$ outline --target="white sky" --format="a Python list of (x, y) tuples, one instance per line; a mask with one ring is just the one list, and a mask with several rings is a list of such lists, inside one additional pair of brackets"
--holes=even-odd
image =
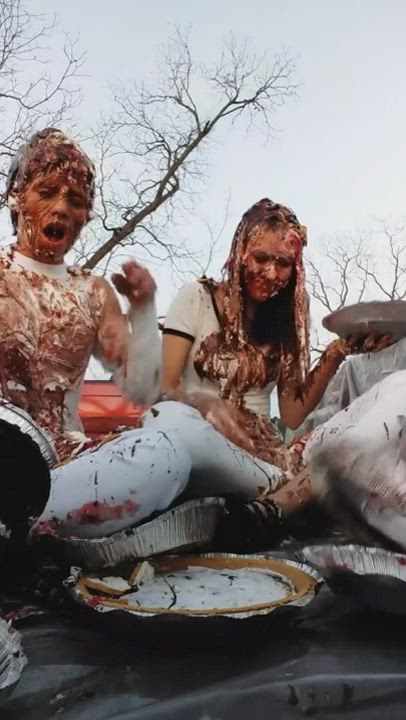
[[(206, 188), (196, 207), (196, 215), (174, 229), (174, 234), (203, 248), (207, 238), (200, 216), (220, 222), (229, 193), (231, 198), (229, 216), (217, 262), (220, 267), (240, 215), (254, 201), (266, 196), (292, 206), (309, 231), (309, 245), (314, 251), (326, 235), (351, 231), (369, 224), (376, 217), (400, 217), (404, 215), (406, 145), (404, 141), (406, 109), (406, 84), (404, 78), (406, 63), (406, 2), (400, 0), (217, 0), (27, 0), (31, 12), (55, 14), (61, 28), (71, 36), (79, 36), (79, 46), (88, 53), (81, 82), (84, 99), (77, 116), (77, 123), (85, 131), (109, 105), (109, 83), (134, 79), (146, 79), (153, 72), (163, 42), (173, 31), (173, 25), (192, 25), (191, 43), (199, 58), (210, 61), (230, 31), (241, 37), (246, 36), (251, 47), (259, 52), (268, 49), (271, 55), (282, 50), (297, 59), (297, 80), (300, 84), (298, 99), (291, 102), (274, 115), (275, 138), (266, 146), (258, 133), (248, 138), (243, 131), (223, 129), (210, 149)], [(154, 268), (159, 284), (159, 309), (162, 313), (176, 290), (166, 268)]]

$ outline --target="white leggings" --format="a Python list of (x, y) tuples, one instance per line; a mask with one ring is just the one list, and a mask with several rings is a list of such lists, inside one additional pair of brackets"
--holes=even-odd
[(363, 516), (369, 524), (406, 549), (406, 369), (390, 375), (359, 397), (347, 408), (338, 413), (326, 423), (315, 430), (307, 443), (304, 455), (305, 462), (309, 463), (314, 484), (337, 483), (350, 502)]
[(129, 430), (95, 450), (84, 451), (68, 463), (52, 471), (50, 496), (44, 511), (33, 528), (33, 532), (87, 538), (103, 537), (132, 526), (147, 518), (154, 512), (166, 509), (186, 488), (188, 497), (221, 496), (227, 494), (238, 494), (247, 499), (255, 498), (264, 490), (275, 490), (283, 484), (285, 476), (278, 468), (252, 456), (224, 438), (195, 409), (177, 402), (167, 401), (155, 405), (145, 414), (143, 429)]

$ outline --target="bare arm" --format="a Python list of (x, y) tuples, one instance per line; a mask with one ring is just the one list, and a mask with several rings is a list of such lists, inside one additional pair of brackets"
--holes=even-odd
[(94, 354), (103, 364), (108, 370), (125, 364), (127, 360), (129, 333), (127, 321), (121, 310), (118, 300), (110, 284), (103, 278), (97, 278), (97, 287), (102, 296), (103, 308), (97, 332), (97, 340)]
[(163, 358), (162, 381), (162, 391), (167, 392), (177, 390), (192, 346), (192, 341), (183, 337), (172, 334), (164, 334), (163, 339)]
[(278, 392), (279, 406), (281, 418), (284, 425), (292, 429), (295, 429), (300, 426), (307, 416), (317, 405), (320, 401), (330, 380), (334, 376), (345, 357), (345, 353), (340, 352), (338, 348), (332, 343), (322, 355), (316, 365), (310, 373), (304, 386), (299, 388), (286, 389), (282, 378), (278, 385)]
[(118, 290), (128, 298), (130, 306), (127, 316), (123, 315), (116, 296), (110, 284), (105, 279), (100, 279), (105, 297), (104, 309), (98, 332), (96, 356), (101, 360), (106, 368), (112, 371), (114, 380), (124, 395), (136, 403), (147, 405), (152, 403), (158, 398), (161, 370), (161, 345), (154, 299), (155, 284), (147, 270), (134, 263), (123, 265), (124, 275), (114, 276), (113, 280)]
[(284, 385), (283, 374), (278, 385), (278, 393), (281, 418), (284, 424), (291, 429), (297, 429), (320, 401), (330, 380), (334, 376), (343, 360), (349, 355), (371, 352), (376, 352), (389, 346), (392, 342), (389, 334), (381, 336), (372, 333), (366, 337), (359, 339), (351, 337), (346, 340), (336, 340), (329, 344), (316, 365), (309, 374), (307, 379), (303, 386), (288, 390)]

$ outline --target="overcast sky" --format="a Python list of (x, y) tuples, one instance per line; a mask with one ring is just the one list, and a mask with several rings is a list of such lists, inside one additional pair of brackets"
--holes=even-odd
[[(206, 191), (201, 195), (196, 208), (196, 217), (211, 217), (218, 223), (230, 194), (230, 212), (217, 262), (220, 266), (240, 215), (254, 201), (266, 196), (292, 206), (309, 231), (309, 245), (314, 251), (326, 235), (351, 231), (369, 224), (374, 217), (404, 217), (406, 151), (405, 134), (406, 2), (400, 0), (217, 0), (28, 0), (30, 11), (55, 14), (61, 28), (72, 36), (79, 36), (79, 45), (87, 54), (81, 83), (84, 99), (76, 120), (86, 128), (109, 103), (109, 84), (134, 78), (146, 80), (153, 71), (163, 43), (177, 25), (191, 25), (191, 43), (198, 57), (209, 61), (231, 31), (237, 36), (246, 37), (250, 46), (260, 52), (266, 49), (272, 54), (283, 50), (297, 61), (296, 81), (300, 84), (297, 100), (290, 102), (273, 116), (274, 138), (267, 146), (259, 133), (246, 138), (244, 132), (223, 130), (210, 150)], [(173, 230), (179, 237), (202, 246), (207, 241), (203, 224), (193, 217)], [(166, 269), (155, 269), (160, 282), (159, 309), (164, 311), (175, 290)]]

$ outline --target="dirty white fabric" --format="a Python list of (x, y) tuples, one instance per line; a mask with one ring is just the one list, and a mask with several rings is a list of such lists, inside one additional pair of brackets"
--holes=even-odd
[(314, 431), (305, 448), (304, 461), (309, 463), (313, 480), (318, 490), (327, 483), (337, 483), (348, 499), (369, 524), (406, 549), (406, 369), (390, 374), (355, 400), (347, 407)]
[(172, 433), (137, 429), (124, 432), (116, 438), (94, 449), (85, 451), (69, 462), (51, 471), (51, 491), (46, 507), (32, 530), (33, 534), (51, 534), (84, 538), (104, 537), (134, 525), (149, 517), (154, 512), (166, 509), (185, 488), (188, 481), (191, 465), (190, 455)]
[(51, 471), (51, 492), (45, 509), (33, 528), (33, 534), (52, 534), (85, 538), (103, 537), (140, 523), (154, 512), (166, 509), (184, 490), (189, 498), (235, 494), (247, 499), (256, 498), (262, 491), (278, 489), (286, 480), (286, 475), (278, 468), (252, 456), (234, 445), (212, 427), (195, 409), (177, 402), (167, 401), (155, 405), (144, 415), (144, 428), (126, 431), (116, 438), (94, 449), (84, 451), (67, 463)]
[(293, 433), (289, 433), (287, 439), (289, 440), (294, 436), (299, 436), (312, 430), (327, 421), (342, 409), (346, 407), (370, 388), (389, 375), (397, 371), (406, 369), (406, 338), (377, 353), (365, 354), (348, 358), (330, 382), (327, 388), (322, 400), (313, 412), (308, 416), (303, 424)]
[(248, 499), (256, 498), (263, 491), (270, 490), (274, 491), (286, 481), (286, 474), (277, 467), (259, 459), (240, 449), (221, 434), (192, 407), (173, 401), (166, 401), (157, 404), (144, 415), (144, 428), (152, 431), (169, 433), (177, 448), (185, 448), (191, 457), (192, 467), (187, 492), (191, 497), (218, 496), (229, 494), (237, 494)]

